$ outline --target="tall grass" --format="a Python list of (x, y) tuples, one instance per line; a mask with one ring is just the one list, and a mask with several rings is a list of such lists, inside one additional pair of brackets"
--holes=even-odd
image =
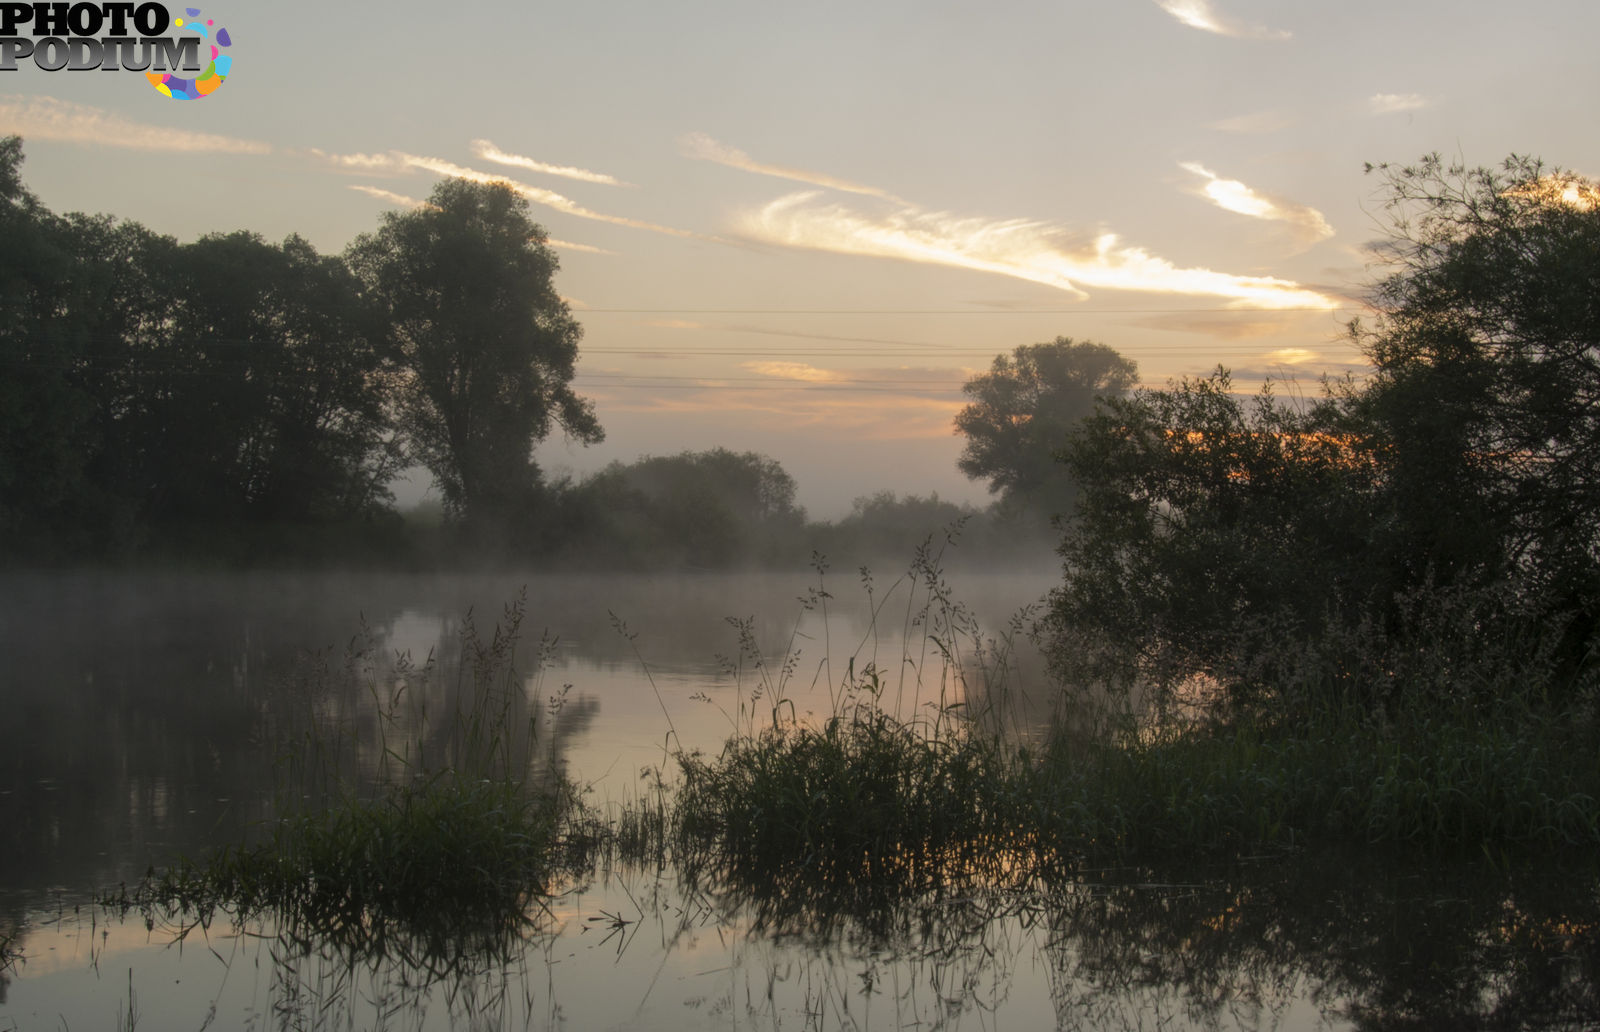
[[(802, 717), (794, 701), (798, 630), (780, 666), (771, 667), (756, 646), (754, 630), (746, 621), (732, 621), (740, 638), (738, 658), (726, 664), (737, 683), (734, 731), (716, 756), (680, 752), (676, 758), (680, 777), (669, 806), (659, 806), (660, 828), (691, 877), (724, 885), (777, 885), (792, 893), (817, 894), (847, 908), (890, 887), (898, 893), (959, 880), (999, 880), (1030, 841), (1018, 752), (997, 732), (1011, 684), (1011, 639), (986, 640), (972, 614), (956, 601), (939, 568), (940, 553), (929, 541), (920, 549), (906, 577), (880, 596), (869, 572), (862, 570), (869, 625), (835, 681), (827, 621), (826, 563), (817, 558), (818, 581), (801, 600), (803, 610), (819, 610), (825, 630), (817, 676), (828, 689), (829, 711), (819, 719)], [(898, 619), (902, 652), (883, 666), (878, 628)], [(903, 588), (904, 608), (891, 618), (888, 608)]]
[[(459, 636), (460, 654), (454, 680), (443, 678), (433, 655), (419, 666), (402, 657), (386, 661), (370, 633), (357, 636), (340, 676), (317, 662), (302, 679), (299, 713), (281, 714), (273, 726), (283, 743), (274, 817), (256, 839), (222, 848), (196, 862), (184, 861), (119, 900), (125, 904), (200, 911), (204, 920), (218, 906), (237, 915), (271, 914), (289, 935), (334, 942), (357, 954), (383, 954), (392, 949), (441, 959), (503, 949), (538, 921), (539, 908), (557, 871), (579, 865), (589, 831), (574, 787), (564, 776), (552, 744), (540, 740), (538, 714), (529, 704), (527, 682), (514, 663), (526, 602), (518, 597), (486, 640), (468, 615)], [(536, 655), (533, 691), (538, 692), (551, 643), (543, 641)]]
[[(949, 592), (931, 551), (913, 564), (911, 582), (921, 602), (907, 608), (903, 653), (887, 675), (860, 645), (830, 695), (831, 710), (817, 721), (799, 718), (788, 694), (796, 665), (790, 656), (774, 671), (754, 651), (751, 629), (741, 624), (741, 673), (754, 671), (752, 690), (740, 696), (741, 723), (717, 755), (681, 754), (676, 796), (652, 810), (653, 826), (674, 842), (689, 869), (784, 893), (808, 885), (845, 901), (864, 886), (915, 889), (976, 876), (994, 885), (1070, 859), (1244, 854), (1348, 843), (1430, 853), (1507, 853), (1600, 846), (1600, 738), (1593, 685), (1565, 683), (1537, 629), (1486, 636), (1481, 600), (1415, 600), (1413, 622), (1393, 629), (1333, 628), (1316, 642), (1260, 639), (1282, 651), (1261, 657), (1249, 707), (1224, 685), (1197, 679), (1186, 698), (1154, 690), (1117, 694), (1064, 693), (1054, 730), (1038, 745), (1015, 732), (1005, 674), (1015, 637), (987, 640)], [(865, 578), (872, 626), (888, 615)], [(818, 607), (831, 597), (818, 583), (803, 602)]]

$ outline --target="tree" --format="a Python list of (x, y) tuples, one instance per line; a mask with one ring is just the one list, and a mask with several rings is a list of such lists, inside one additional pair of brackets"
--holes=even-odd
[(1000, 493), (1003, 506), (1030, 510), (1051, 517), (1070, 512), (1076, 495), (1074, 485), (1056, 458), (1070, 431), (1093, 410), (1097, 397), (1122, 394), (1137, 382), (1137, 365), (1104, 345), (1058, 337), (1052, 342), (1017, 347), (1011, 355), (997, 355), (989, 372), (970, 379), (962, 389), (973, 401), (955, 417), (955, 431), (968, 439), (958, 466), (968, 477), (988, 480), (991, 492)]
[(1070, 665), (1108, 643), (1151, 681), (1170, 684), (1201, 671), (1256, 699), (1314, 683), (1382, 698), (1407, 693), (1520, 690), (1577, 679), (1594, 661), (1600, 617), (1600, 186), (1516, 157), (1500, 171), (1447, 167), (1434, 157), (1407, 168), (1379, 167), (1395, 228), (1383, 252), (1394, 265), (1373, 291), (1374, 322), (1349, 328), (1376, 369), (1365, 382), (1330, 383), (1314, 403), (1290, 405), (1264, 395), (1250, 412), (1232, 395), (1225, 374), (1104, 403), (1064, 451), (1085, 495), (1063, 545), (1065, 584), (1051, 597), (1058, 658)]
[(403, 376), (399, 393), (399, 419), (413, 453), (436, 476), (448, 511), (481, 536), (499, 534), (534, 502), (541, 480), (530, 450), (559, 424), (569, 436), (590, 444), (604, 438), (591, 404), (570, 389), (581, 331), (551, 281), (558, 265), (542, 228), (531, 221), (526, 201), (504, 184), (480, 184), (457, 179), (441, 182), (423, 207), (385, 215), (379, 231), (358, 238), (347, 253), (352, 267), (388, 313)]
[(1177, 683), (1198, 669), (1246, 690), (1251, 664), (1267, 651), (1262, 643), (1319, 626), (1330, 612), (1358, 612), (1373, 598), (1384, 599), (1393, 587), (1383, 575), (1382, 516), (1376, 500), (1381, 475), (1346, 395), (1335, 391), (1311, 406), (1280, 400), (1267, 388), (1249, 405), (1234, 394), (1228, 373), (1220, 368), (1212, 375), (1105, 401), (1070, 438), (1062, 458), (1083, 492), (1059, 550), (1064, 560), (1065, 583), (1051, 595), (1058, 668), (1076, 682), (1105, 676), (1104, 661), (1157, 685)]
[(1366, 395), (1368, 414), (1391, 445), (1390, 484), (1398, 518), (1413, 536), (1407, 549), (1438, 578), (1471, 584), (1514, 578), (1551, 613), (1577, 614), (1585, 637), (1600, 623), (1600, 185), (1529, 158), (1513, 156), (1498, 170), (1446, 165), (1435, 154), (1407, 167), (1377, 166), (1394, 226), (1389, 254), (1394, 269), (1374, 290), (1375, 322), (1350, 330), (1378, 369)]
[(341, 259), (319, 255), (309, 243), (294, 235), (276, 247), (247, 232), (209, 235), (179, 249), (170, 266), (174, 276), (169, 335), (140, 357), (148, 374), (177, 370), (160, 396), (145, 392), (153, 444), (144, 458), (153, 485), (151, 517), (162, 523), (209, 525), (233, 521), (306, 524), (363, 518), (389, 498), (387, 484), (397, 471), (399, 455), (388, 416), (383, 321), (361, 298), (359, 286)]
[(720, 448), (708, 451), (642, 458), (631, 464), (615, 462), (567, 493), (565, 500), (570, 528), (568, 546), (627, 565), (684, 565), (709, 568), (777, 558), (796, 550), (806, 511), (796, 504), (796, 482), (775, 459), (753, 452), (736, 453)]

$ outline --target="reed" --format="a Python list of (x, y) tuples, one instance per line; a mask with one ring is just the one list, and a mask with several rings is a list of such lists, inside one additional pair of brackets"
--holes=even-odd
[[(396, 946), (428, 956), (458, 956), (507, 946), (539, 921), (541, 905), (558, 873), (583, 867), (595, 831), (574, 787), (563, 775), (553, 750), (541, 746), (538, 722), (527, 698), (543, 681), (518, 674), (514, 659), (526, 602), (519, 596), (487, 639), (479, 634), (469, 614), (460, 633), (461, 656), (453, 682), (441, 677), (433, 656), (421, 665), (381, 659), (371, 634), (358, 635), (341, 676), (331, 676), (322, 663), (305, 678), (303, 727), (288, 718), (277, 725), (285, 740), (275, 816), (255, 839), (230, 845), (195, 861), (183, 860), (113, 902), (172, 912), (198, 912), (205, 921), (218, 908), (242, 917), (269, 913), (290, 936), (327, 938), (356, 953), (383, 953)], [(535, 660), (541, 673), (552, 643), (544, 642)], [(354, 705), (362, 692), (373, 701), (369, 708)], [(355, 715), (375, 712), (375, 728)]]

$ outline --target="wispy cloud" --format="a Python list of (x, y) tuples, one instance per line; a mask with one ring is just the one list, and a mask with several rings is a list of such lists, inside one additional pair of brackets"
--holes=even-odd
[(910, 205), (884, 215), (867, 215), (840, 205), (820, 203), (816, 192), (799, 192), (782, 197), (743, 217), (742, 231), (756, 240), (793, 247), (945, 265), (994, 273), (1050, 286), (1079, 298), (1086, 298), (1082, 286), (1138, 291), (1229, 298), (1238, 308), (1337, 308), (1336, 299), (1288, 280), (1259, 276), (1241, 276), (1200, 268), (1182, 268), (1141, 248), (1120, 245), (1115, 234), (1105, 233), (1087, 242), (1076, 241), (1064, 228), (1032, 220), (992, 220), (925, 211)]
[(1223, 340), (1246, 340), (1264, 337), (1280, 337), (1292, 329), (1293, 321), (1283, 315), (1266, 314), (1262, 315), (1232, 311), (1223, 313), (1173, 313), (1147, 316), (1131, 321), (1129, 325), (1141, 328), (1169, 332), (1200, 334)]
[(143, 123), (91, 106), (46, 96), (7, 95), (0, 95), (0, 133), (20, 135), (30, 140), (47, 140), (149, 151), (182, 152), (207, 152), (257, 155), (271, 153), (272, 147), (264, 142)]
[(834, 382), (840, 379), (840, 374), (804, 363), (787, 361), (754, 361), (742, 363), (742, 367), (763, 376), (768, 376), (785, 380), (796, 380), (812, 383), (825, 383)]
[(769, 423), (795, 428), (818, 428), (853, 442), (883, 440), (950, 439), (953, 418), (965, 401), (958, 396), (946, 399), (918, 396), (895, 390), (848, 389), (829, 384), (797, 384), (785, 389), (750, 389), (746, 384), (721, 384), (708, 380), (695, 389), (670, 391), (609, 389), (603, 385), (582, 385), (584, 395), (605, 402), (606, 412), (656, 412), (687, 416), (707, 414), (721, 418), (739, 414), (760, 416)]
[(490, 141), (483, 139), (471, 141), (472, 152), (481, 159), (508, 166), (584, 182), (616, 186), (632, 186), (612, 176), (576, 167), (553, 165), (527, 157), (502, 151)]
[[(420, 171), (482, 183), (503, 183), (533, 203), (576, 217), (685, 238), (706, 239), (721, 242), (714, 237), (638, 219), (595, 211), (557, 192), (519, 182), (499, 173), (492, 173), (456, 164), (445, 159), (412, 154), (399, 150), (373, 154), (332, 154), (313, 148), (310, 153), (338, 170), (364, 174), (391, 175)], [(572, 250), (591, 250), (597, 253), (612, 253), (589, 245), (562, 244)], [(475, 141), (474, 145), (493, 146), (485, 141)], [(374, 197), (382, 194), (367, 190)], [(518, 158), (514, 154), (503, 157)]]
[(1387, 114), (1418, 110), (1430, 106), (1430, 100), (1416, 93), (1400, 94), (1381, 93), (1372, 95), (1368, 100), (1370, 111), (1375, 114)]
[(1297, 239), (1305, 247), (1335, 235), (1333, 230), (1319, 210), (1258, 192), (1238, 180), (1223, 179), (1197, 162), (1183, 162), (1179, 167), (1205, 179), (1202, 192), (1216, 205), (1228, 211), (1259, 219), (1284, 222), (1292, 228)]
[(1290, 32), (1244, 22), (1228, 17), (1216, 11), (1210, 0), (1155, 0), (1158, 6), (1183, 24), (1196, 29), (1230, 37), (1261, 39), (1286, 39), (1291, 37)]
[(349, 188), (380, 200), (386, 201), (402, 207), (420, 207), (427, 202), (381, 188), (360, 184), (350, 184)]
[(394, 152), (369, 154), (335, 154), (326, 152), (318, 148), (310, 148), (309, 153), (339, 170), (355, 173), (373, 175), (399, 175), (410, 171), (410, 167)]
[(746, 152), (722, 143), (703, 133), (689, 133), (680, 139), (680, 149), (685, 156), (698, 160), (705, 160), (753, 173), (791, 180), (839, 191), (877, 197), (903, 203), (891, 194), (878, 188), (853, 182), (822, 173), (759, 162), (749, 156)]
[(1291, 127), (1295, 124), (1295, 118), (1286, 112), (1275, 110), (1266, 110), (1219, 120), (1208, 124), (1208, 128), (1236, 134), (1263, 134), (1275, 132)]
[(547, 238), (546, 243), (550, 246), (558, 249), (607, 255), (613, 255), (617, 252), (600, 247), (553, 238)]
[(704, 238), (701, 234), (624, 216), (612, 215), (591, 210), (556, 192), (511, 180), (506, 177), (458, 165), (443, 159), (395, 152), (398, 158), (410, 166), (443, 176), (483, 183), (503, 183), (532, 202), (577, 217), (685, 238)]

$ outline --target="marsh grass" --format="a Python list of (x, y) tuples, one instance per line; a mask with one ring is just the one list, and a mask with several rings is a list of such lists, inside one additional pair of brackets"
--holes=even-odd
[[(1592, 686), (1563, 684), (1538, 633), (1485, 637), (1478, 605), (1418, 605), (1416, 622), (1387, 635), (1359, 627), (1311, 644), (1284, 638), (1259, 664), (1275, 678), (1250, 709), (1214, 685), (1181, 701), (1162, 695), (1062, 693), (1052, 732), (1037, 742), (1018, 732), (1009, 669), (1021, 621), (999, 640), (985, 638), (948, 590), (931, 549), (913, 563), (900, 660), (885, 673), (870, 629), (829, 691), (830, 709), (820, 720), (799, 717), (792, 696), (799, 665), (793, 652), (772, 669), (755, 649), (752, 628), (737, 620), (741, 653), (727, 668), (742, 681), (735, 730), (718, 754), (679, 753), (671, 802), (660, 788), (648, 819), (654, 842), (669, 842), (690, 875), (781, 904), (801, 896), (843, 905), (979, 882), (992, 888), (1025, 882), (1030, 871), (1110, 858), (1251, 855), (1351, 844), (1435, 855), (1486, 855), (1497, 862), (1534, 851), (1600, 846), (1600, 744)], [(873, 629), (888, 610), (864, 575)], [(806, 609), (827, 604), (820, 581), (801, 601)]]
[[(486, 640), (468, 615), (463, 624), (455, 678), (442, 678), (433, 655), (419, 666), (402, 656), (387, 661), (365, 629), (353, 642), (340, 677), (320, 658), (301, 679), (300, 707), (278, 715), (273, 725), (283, 744), (274, 817), (256, 839), (227, 846), (197, 861), (183, 861), (111, 901), (151, 913), (187, 914), (203, 925), (220, 909), (239, 919), (268, 914), (290, 940), (331, 942), (355, 956), (412, 955), (447, 967), (467, 957), (502, 954), (540, 923), (541, 909), (556, 876), (585, 869), (593, 828), (551, 742), (541, 742), (538, 714), (527, 701), (530, 689), (514, 663), (526, 603), (518, 597)], [(531, 691), (537, 696), (553, 643), (544, 640), (537, 651)], [(564, 690), (549, 700), (552, 717), (564, 700)]]
[[(826, 563), (816, 557), (817, 582), (800, 600), (802, 610), (821, 614), (823, 656), (811, 686), (825, 685), (830, 708), (822, 718), (803, 717), (797, 704), (800, 636), (798, 628), (779, 667), (770, 666), (756, 646), (754, 630), (748, 621), (731, 620), (739, 639), (738, 654), (723, 664), (736, 683), (734, 731), (716, 756), (680, 751), (675, 757), (679, 777), (669, 804), (659, 803), (649, 816), (691, 880), (732, 888), (770, 886), (794, 900), (831, 900), (834, 907), (857, 907), (890, 891), (896, 897), (961, 880), (999, 883), (1029, 843), (1020, 756), (998, 731), (1013, 685), (1012, 639), (985, 639), (975, 619), (954, 597), (939, 568), (940, 554), (929, 541), (919, 550), (907, 576), (880, 595), (868, 571), (861, 572), (870, 618), (836, 682), (827, 627)], [(891, 622), (889, 606), (903, 591), (905, 603), (899, 612), (901, 651), (885, 669), (878, 628)]]
[(24, 961), (24, 956), (20, 943), (20, 936), (14, 932), (9, 932), (0, 928), (0, 975)]

